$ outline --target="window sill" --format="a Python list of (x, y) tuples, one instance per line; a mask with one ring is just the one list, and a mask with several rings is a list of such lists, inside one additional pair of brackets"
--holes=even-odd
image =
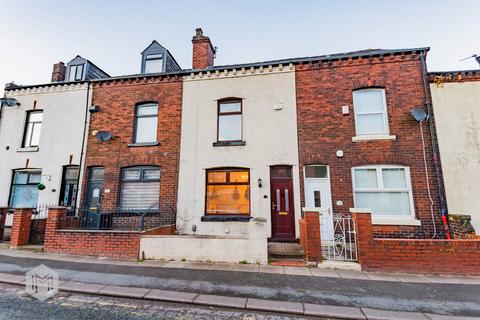
[(39, 151), (39, 147), (37, 146), (35, 147), (25, 147), (17, 148), (17, 152), (37, 152)]
[(239, 222), (249, 222), (252, 217), (250, 216), (241, 215), (237, 216), (227, 215), (206, 215), (201, 217), (201, 221), (204, 222), (226, 222), (230, 221)]
[(378, 140), (390, 140), (394, 141), (396, 140), (396, 136), (394, 135), (360, 135), (362, 136), (358, 136), (352, 137), (352, 141), (355, 142), (363, 141)]
[(128, 144), (128, 147), (146, 147), (153, 146), (157, 146), (160, 144), (157, 142), (147, 142), (145, 143), (132, 143)]
[(231, 146), (245, 146), (246, 144), (246, 142), (244, 141), (220, 141), (212, 143), (213, 147)]
[(421, 226), (421, 221), (417, 219), (411, 217), (407, 218), (390, 218), (376, 217), (372, 217), (372, 224), (375, 225), (398, 225), (417, 226)]

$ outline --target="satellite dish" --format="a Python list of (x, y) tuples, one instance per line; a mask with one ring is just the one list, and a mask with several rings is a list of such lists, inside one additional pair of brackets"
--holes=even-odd
[(3, 106), (9, 107), (13, 107), (19, 105), (18, 101), (16, 99), (12, 98), (0, 98), (0, 101)]
[(112, 138), (112, 134), (107, 131), (99, 131), (99, 132), (95, 134), (95, 136), (99, 141), (104, 142), (110, 140)]
[(417, 107), (413, 108), (412, 112), (411, 112), (414, 119), (419, 122), (423, 122), (427, 120), (429, 117), (429, 116), (425, 110), (422, 108)]

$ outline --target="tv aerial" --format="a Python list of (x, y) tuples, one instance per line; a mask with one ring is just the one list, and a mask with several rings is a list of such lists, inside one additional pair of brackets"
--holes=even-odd
[(480, 55), (474, 54), (470, 56), (459, 60), (459, 61), (463, 61), (473, 58), (476, 60), (479, 65), (480, 65)]

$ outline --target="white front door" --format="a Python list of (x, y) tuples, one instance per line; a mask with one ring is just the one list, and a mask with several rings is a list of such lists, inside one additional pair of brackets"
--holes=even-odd
[(333, 224), (333, 218), (331, 194), (328, 166), (322, 165), (307, 165), (304, 170), (305, 192), (305, 202), (307, 208), (314, 208), (319, 210), (321, 214), (320, 220), (321, 232), (321, 236), (322, 240), (331, 241), (334, 239)]

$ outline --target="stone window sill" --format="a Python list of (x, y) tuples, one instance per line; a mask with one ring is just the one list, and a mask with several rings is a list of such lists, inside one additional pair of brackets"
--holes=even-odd
[(417, 219), (412, 217), (404, 218), (394, 218), (374, 217), (372, 215), (372, 224), (375, 225), (398, 225), (417, 226), (421, 226), (421, 221)]
[(35, 147), (22, 147), (17, 149), (17, 152), (37, 152), (39, 151), (39, 147), (37, 146)]
[(251, 216), (241, 215), (236, 216), (232, 215), (206, 215), (201, 217), (201, 221), (204, 222), (226, 222), (230, 221), (237, 222), (249, 222), (252, 218)]
[(160, 144), (157, 142), (148, 142), (146, 143), (132, 143), (128, 144), (128, 147), (146, 147), (153, 146), (157, 146)]
[(352, 137), (352, 141), (355, 142), (365, 141), (378, 140), (390, 140), (394, 141), (396, 140), (396, 136), (394, 135), (361, 135), (363, 136), (358, 136)]
[(244, 141), (220, 141), (212, 143), (213, 147), (231, 146), (245, 146), (246, 144), (246, 142)]

